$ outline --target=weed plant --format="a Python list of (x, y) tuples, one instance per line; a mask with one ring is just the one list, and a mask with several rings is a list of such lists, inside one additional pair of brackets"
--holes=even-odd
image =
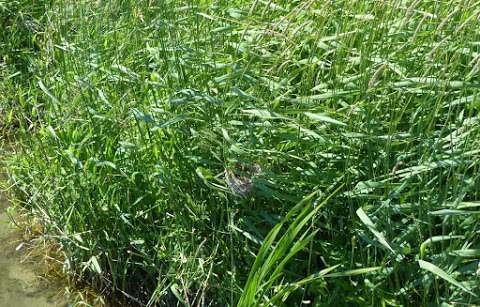
[(20, 205), (43, 223), (47, 233), (61, 244), (65, 259), (65, 269), (72, 278), (85, 280), (138, 304), (204, 306), (441, 306), (479, 304), (479, 171), (480, 3), (476, 0), (429, 1), (199, 0), (88, 0), (26, 1), (0, 1), (0, 10), (5, 31), (1, 34), (0, 109), (10, 128), (15, 130), (17, 155), (8, 159), (11, 183), (15, 185)]

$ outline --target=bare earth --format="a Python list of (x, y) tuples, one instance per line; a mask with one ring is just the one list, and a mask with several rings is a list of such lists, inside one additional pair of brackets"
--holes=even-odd
[(54, 289), (52, 286), (48, 287), (37, 276), (34, 264), (21, 263), (21, 253), (16, 251), (16, 247), (19, 243), (19, 235), (10, 224), (6, 211), (8, 204), (5, 198), (0, 193), (0, 307), (52, 307), (69, 306), (65, 302), (59, 303), (59, 294), (61, 289)]

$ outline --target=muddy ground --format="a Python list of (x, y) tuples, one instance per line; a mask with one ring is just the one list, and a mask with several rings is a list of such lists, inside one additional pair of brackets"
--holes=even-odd
[[(39, 276), (40, 268), (34, 264), (34, 259), (26, 259), (22, 249), (17, 251), (17, 247), (22, 243), (20, 232), (10, 222), (7, 212), (9, 204), (4, 195), (0, 193), (0, 307), (53, 307), (68, 306), (62, 297), (62, 287), (58, 285), (53, 286), (53, 282), (47, 282)], [(0, 180), (2, 180), (1, 173)]]

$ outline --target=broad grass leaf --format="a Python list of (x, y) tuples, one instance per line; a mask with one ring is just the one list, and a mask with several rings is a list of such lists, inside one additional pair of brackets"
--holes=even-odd
[(480, 214), (480, 211), (470, 211), (466, 210), (450, 209), (442, 209), (440, 210), (432, 211), (428, 213), (429, 215), (440, 216), (448, 216), (465, 215), (476, 214)]
[(346, 277), (359, 275), (366, 274), (378, 271), (382, 269), (384, 267), (378, 266), (376, 267), (371, 267), (356, 269), (349, 270), (341, 272), (332, 273), (324, 275), (324, 277), (328, 278), (341, 277)]
[(463, 285), (452, 277), (452, 276), (440, 268), (433, 264), (429, 262), (421, 260), (418, 260), (418, 261), (420, 268), (421, 268), (430, 272), (450, 283), (466, 292), (467, 292), (474, 296), (478, 296), (477, 295)]
[(319, 121), (337, 125), (346, 126), (346, 124), (342, 122), (332, 118), (327, 115), (323, 114), (306, 112), (304, 114), (310, 119), (315, 121)]
[(371, 220), (366, 214), (362, 208), (359, 208), (356, 212), (357, 215), (363, 223), (375, 236), (382, 245), (393, 253), (396, 253), (387, 241), (384, 235), (377, 230), (375, 226)]
[(50, 91), (45, 85), (41, 79), (40, 81), (39, 79), (38, 84), (40, 88), (54, 103), (59, 104), (60, 102), (58, 98), (53, 95)]
[(455, 250), (449, 253), (452, 254), (452, 255), (464, 258), (476, 258), (476, 259), (480, 258), (480, 249), (464, 249), (460, 250)]
[(287, 118), (277, 113), (273, 112), (263, 109), (244, 109), (246, 110), (242, 110), (242, 112), (251, 115), (256, 116), (263, 119), (287, 119)]
[(466, 238), (462, 235), (442, 235), (438, 236), (434, 236), (424, 241), (420, 246), (420, 258), (423, 258), (426, 252), (427, 247), (433, 243), (449, 240), (458, 239), (462, 239)]
[(96, 256), (92, 256), (89, 261), (89, 268), (94, 272), (101, 275), (102, 271), (101, 267), (98, 261)]

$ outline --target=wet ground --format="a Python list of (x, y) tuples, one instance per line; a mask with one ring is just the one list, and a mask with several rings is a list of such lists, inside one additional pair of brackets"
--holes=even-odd
[[(38, 276), (39, 268), (34, 265), (32, 261), (20, 261), (24, 258), (21, 251), (17, 251), (16, 248), (21, 242), (21, 237), (18, 232), (11, 224), (8, 216), (6, 210), (8, 206), (8, 202), (4, 196), (0, 193), (0, 307), (52, 307), (69, 306), (63, 300), (61, 296), (62, 291), (61, 287), (54, 287), (51, 283), (47, 283)], [(1, 173), (0, 180), (2, 180)]]

